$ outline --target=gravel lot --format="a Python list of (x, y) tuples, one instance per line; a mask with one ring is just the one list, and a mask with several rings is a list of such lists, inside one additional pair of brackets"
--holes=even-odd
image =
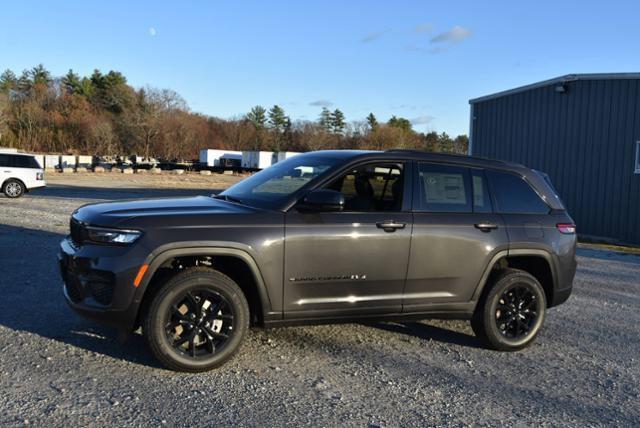
[(567, 303), (550, 311), (542, 333), (533, 347), (518, 353), (499, 353), (480, 348), (466, 322), (450, 321), (335, 325), (251, 331), (239, 355), (223, 368), (206, 374), (188, 375), (162, 370), (147, 352), (140, 336), (134, 335), (124, 344), (119, 344), (114, 331), (79, 318), (64, 304), (55, 258), (58, 242), (66, 234), (69, 214), (79, 205), (94, 201), (128, 198), (207, 194), (239, 179), (228, 175), (164, 177), (87, 174), (83, 176), (48, 176), (49, 187), (13, 201), (0, 196), (0, 288), (4, 300), (0, 314), (0, 426), (42, 425), (51, 426), (100, 425), (293, 425), (357, 426), (442, 425), (600, 425), (636, 426), (640, 425), (640, 256), (581, 247), (574, 293)]

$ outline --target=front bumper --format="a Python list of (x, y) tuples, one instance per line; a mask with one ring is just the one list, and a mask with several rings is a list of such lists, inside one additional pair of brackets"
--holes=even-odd
[(86, 245), (78, 247), (67, 237), (60, 244), (58, 255), (58, 262), (63, 283), (63, 291), (66, 301), (73, 310), (82, 316), (101, 323), (113, 326), (122, 330), (131, 330), (135, 326), (139, 302), (136, 298), (136, 289), (133, 285), (133, 281), (139, 268), (144, 262), (147, 252), (135, 246), (127, 247), (122, 246)]

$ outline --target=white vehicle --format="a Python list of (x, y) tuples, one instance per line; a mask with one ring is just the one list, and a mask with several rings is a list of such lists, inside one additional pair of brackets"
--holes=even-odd
[(7, 198), (17, 198), (32, 189), (46, 186), (42, 167), (33, 155), (14, 153), (0, 153), (0, 179), (1, 189)]

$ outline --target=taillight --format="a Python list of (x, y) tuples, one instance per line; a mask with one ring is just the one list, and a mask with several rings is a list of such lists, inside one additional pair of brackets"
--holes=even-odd
[(576, 232), (576, 228), (575, 224), (569, 223), (560, 223), (556, 225), (558, 231), (563, 234), (575, 234)]
[(36, 175), (36, 180), (43, 180), (44, 178), (44, 174), (41, 172), (37, 172)]

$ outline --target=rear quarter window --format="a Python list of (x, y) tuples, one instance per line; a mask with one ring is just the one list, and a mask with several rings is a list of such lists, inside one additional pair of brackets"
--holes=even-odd
[(35, 158), (30, 156), (9, 155), (9, 166), (17, 168), (28, 168), (32, 169), (34, 168), (39, 169), (40, 167)]
[(496, 211), (503, 214), (549, 214), (550, 208), (524, 179), (513, 174), (495, 171), (486, 171), (487, 176), (496, 202)]

